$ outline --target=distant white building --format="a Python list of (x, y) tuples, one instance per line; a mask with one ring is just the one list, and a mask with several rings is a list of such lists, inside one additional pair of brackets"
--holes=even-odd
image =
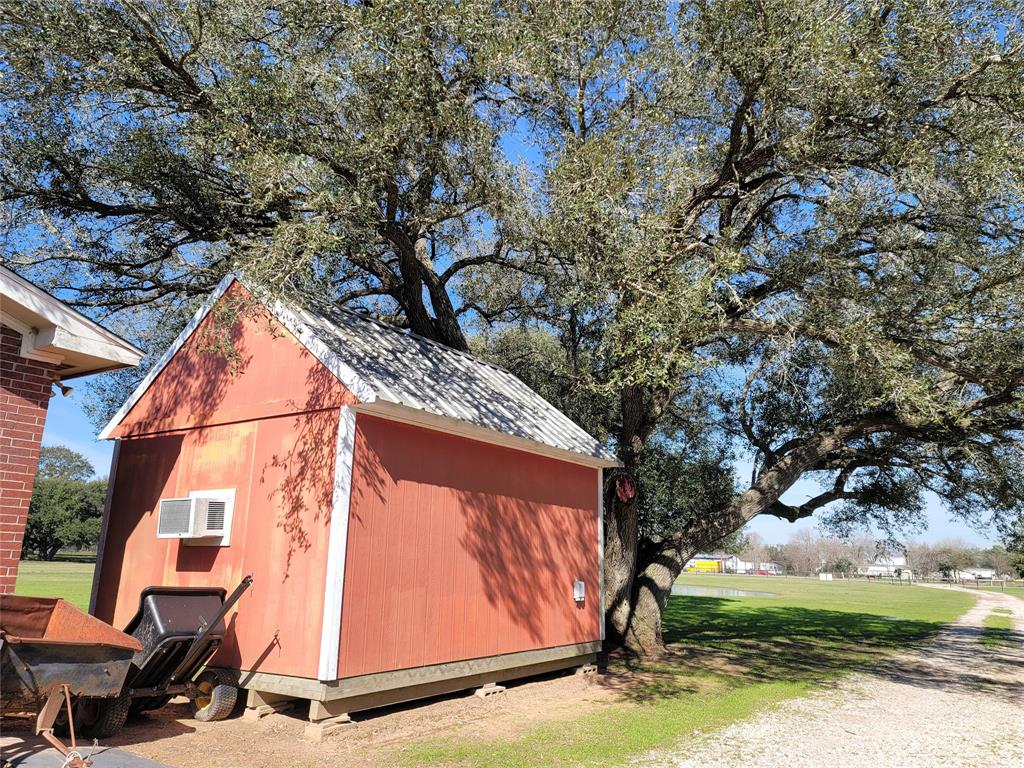
[(996, 577), (995, 569), (978, 567), (971, 567), (961, 570), (953, 571), (953, 578), (959, 581), (966, 580), (990, 580)]
[(776, 563), (770, 562), (754, 562), (741, 560), (736, 555), (730, 555), (725, 558), (723, 562), (724, 569), (727, 573), (746, 574), (781, 575), (781, 569)]
[(873, 561), (858, 567), (858, 574), (870, 578), (899, 578), (908, 580), (912, 578), (912, 570), (908, 567), (906, 557), (899, 555), (880, 554), (875, 557)]

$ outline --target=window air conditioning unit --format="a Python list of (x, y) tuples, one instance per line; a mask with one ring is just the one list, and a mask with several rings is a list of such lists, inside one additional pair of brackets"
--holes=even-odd
[(157, 537), (163, 538), (189, 540), (196, 539), (217, 541), (195, 542), (226, 545), (230, 530), (234, 494), (213, 494), (206, 492), (195, 492), (187, 498), (160, 499)]

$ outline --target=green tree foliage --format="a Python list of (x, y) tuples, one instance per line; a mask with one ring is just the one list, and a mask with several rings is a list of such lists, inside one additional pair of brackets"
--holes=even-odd
[[(919, 525), (927, 491), (940, 495), (952, 513), (970, 522), (1009, 526), (1024, 513), (1021, 438), (1024, 375), (1020, 292), (1024, 285), (1022, 170), (1024, 95), (1022, 18), (1016, 3), (940, 2), (860, 3), (724, 1), (682, 3), (677, 17), (652, 3), (552, 4), (549, 15), (523, 11), (524, 52), (499, 81), (541, 136), (540, 209), (524, 231), (548, 270), (533, 293), (545, 322), (557, 328), (571, 358), (586, 358), (593, 387), (614, 394), (607, 427), (632, 476), (660, 441), (665, 420), (678, 399), (716, 391), (709, 411), (726, 437), (753, 458), (753, 474), (728, 505), (675, 535), (645, 541), (641, 509), (611, 499), (618, 525), (608, 527), (610, 626), (632, 646), (650, 651), (660, 646), (659, 610), (684, 557), (760, 513), (796, 520), (826, 508), (829, 526), (842, 533), (869, 524), (890, 533)], [(786, 504), (781, 497), (802, 476), (821, 480), (822, 492), (800, 504)]]
[(463, 349), (467, 345), (451, 295), (467, 267), (505, 259), (502, 246), (472, 237), (502, 204), (498, 188), (510, 172), (497, 150), (496, 126), (478, 106), (477, 50), (486, 3), (353, 4), (302, 1), (272, 5), (255, 1), (162, 3), (51, 0), (0, 7), (0, 96), (5, 108), (0, 185), (21, 230), (19, 257), (50, 270), (53, 282), (73, 290), (80, 305), (111, 309), (142, 307), (163, 311), (209, 291), (225, 272), (241, 269), (273, 291), (320, 291), (340, 300), (379, 299), (382, 313), (399, 316), (417, 332)]
[(42, 448), (39, 472), (33, 490), (23, 544), (24, 551), (33, 554), (41, 560), (52, 560), (60, 549), (95, 545), (98, 541), (107, 484), (107, 480), (90, 480), (94, 474), (92, 466), (85, 457), (63, 446)]
[(1018, 523), (1015, 530), (1010, 532), (1006, 539), (1006, 548), (1011, 568), (1014, 569), (1018, 577), (1024, 578), (1024, 519)]
[(81, 482), (89, 480), (94, 476), (95, 472), (93, 465), (81, 454), (65, 446), (46, 446), (41, 449), (37, 471), (37, 478), (46, 480), (55, 479)]
[[(339, 302), (356, 302), (455, 348), (474, 343), (505, 361), (616, 450), (626, 466), (608, 478), (606, 599), (612, 637), (646, 653), (660, 648), (660, 611), (684, 559), (764, 513), (795, 521), (821, 510), (837, 532), (870, 525), (891, 534), (920, 525), (926, 493), (939, 496), (953, 515), (1012, 534), (1024, 512), (1022, 293), (1024, 289), (1024, 20), (1015, 0), (756, 0), (465, 2), (387, 0), (371, 4), (231, 1), (160, 3), (51, 0), (0, 6), (0, 191), (9, 213), (4, 252), (88, 307), (112, 311), (142, 308), (125, 321), (160, 336), (226, 271), (242, 268), (273, 291), (313, 291)], [(734, 456), (751, 461), (753, 471), (725, 494), (721, 470)], [(820, 480), (822, 492), (797, 505), (782, 495), (803, 477)], [(696, 496), (680, 506), (679, 488)]]

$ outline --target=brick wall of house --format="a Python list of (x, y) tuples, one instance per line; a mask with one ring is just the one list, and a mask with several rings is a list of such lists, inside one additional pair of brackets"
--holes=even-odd
[(40, 445), (53, 378), (54, 364), (26, 359), (20, 356), (21, 335), (7, 326), (0, 326), (0, 594), (13, 592), (31, 495), (39, 457)]

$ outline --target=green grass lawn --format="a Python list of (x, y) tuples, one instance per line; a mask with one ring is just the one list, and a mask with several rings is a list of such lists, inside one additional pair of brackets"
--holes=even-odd
[[(669, 746), (680, 738), (714, 730), (771, 705), (802, 695), (819, 685), (916, 642), (967, 610), (976, 598), (967, 593), (877, 583), (727, 576), (684, 576), (682, 584), (774, 592), (775, 597), (672, 597), (665, 615), (665, 636), (673, 653), (662, 662), (638, 664), (615, 660), (610, 667), (618, 683), (616, 701), (571, 719), (534, 726), (501, 740), (476, 738), (465, 728), (439, 737), (406, 744), (394, 758), (403, 764), (494, 768), (518, 766), (616, 766), (649, 749)], [(63, 597), (87, 609), (94, 565), (90, 563), (25, 561), (20, 564), (16, 594)], [(1010, 618), (1004, 614), (992, 614), (994, 638)]]
[(996, 609), (985, 619), (982, 636), (979, 641), (983, 645), (990, 647), (1010, 646), (1013, 642), (1011, 636), (1013, 628), (1012, 613), (1007, 609)]
[(669, 746), (679, 739), (715, 729), (774, 704), (798, 696), (857, 667), (878, 660), (925, 637), (967, 610), (976, 599), (967, 593), (876, 583), (750, 577), (684, 576), (680, 583), (774, 592), (771, 598), (672, 597), (665, 615), (665, 636), (674, 654), (662, 662), (642, 664), (613, 663), (612, 671), (623, 672), (634, 679), (619, 701), (569, 721), (537, 726), (503, 741), (485, 740), (457, 732), (406, 746), (402, 753), (405, 764), (487, 767), (520, 766), (617, 766), (646, 750)]
[(88, 610), (92, 583), (92, 578), (95, 565), (90, 562), (59, 562), (22, 561), (19, 565), (15, 594), (29, 596), (62, 597), (83, 610)]

